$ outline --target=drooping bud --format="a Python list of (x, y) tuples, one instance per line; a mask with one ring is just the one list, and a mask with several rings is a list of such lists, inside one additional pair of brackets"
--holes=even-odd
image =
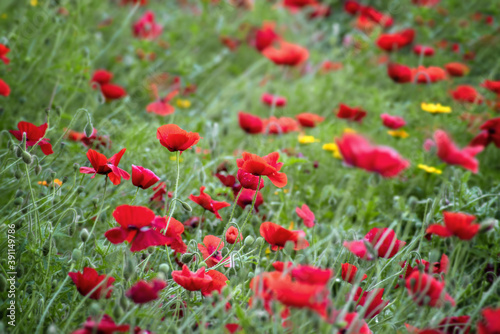
[(194, 254), (192, 253), (186, 253), (181, 256), (181, 262), (185, 264), (187, 264), (192, 261), (192, 260), (194, 256)]
[(90, 236), (89, 231), (85, 228), (83, 228), (80, 233), (80, 238), (84, 243), (88, 240)]

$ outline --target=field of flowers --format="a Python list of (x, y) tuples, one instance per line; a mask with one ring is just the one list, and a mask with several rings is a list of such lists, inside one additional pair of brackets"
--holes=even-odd
[(500, 116), (500, 5), (498, 1), (424, 0), (4, 0), (0, 1), (0, 269), (0, 332), (21, 334), (202, 333), (340, 333), (500, 334)]

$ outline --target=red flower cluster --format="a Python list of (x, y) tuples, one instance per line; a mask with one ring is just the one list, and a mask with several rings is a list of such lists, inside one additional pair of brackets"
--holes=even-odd
[(396, 51), (412, 43), (415, 37), (415, 31), (412, 29), (407, 29), (391, 34), (381, 34), (377, 40), (376, 43), (379, 48), (388, 52)]
[(281, 168), (284, 163), (278, 163), (279, 156), (279, 152), (274, 152), (262, 157), (250, 153), (244, 152), (241, 159), (237, 159), (237, 164), (238, 168), (242, 170), (255, 176), (267, 176), (272, 183), (277, 187), (281, 188), (287, 185), (287, 177), (285, 173), (280, 173)]
[(111, 82), (113, 78), (113, 74), (105, 70), (96, 70), (93, 75), (91, 80), (92, 86), (95, 90), (98, 86), (102, 94), (107, 101), (119, 99), (125, 97), (127, 94), (124, 88), (118, 85), (112, 84)]
[(361, 123), (364, 117), (366, 117), (367, 113), (367, 112), (360, 107), (350, 107), (344, 104), (340, 104), (336, 115), (338, 117), (336, 118), (345, 119)]

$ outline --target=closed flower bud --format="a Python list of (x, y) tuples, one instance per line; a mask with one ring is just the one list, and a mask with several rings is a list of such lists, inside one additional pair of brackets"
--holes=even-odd
[(16, 197), (13, 203), (15, 204), (13, 205), (21, 205), (23, 203), (23, 199), (21, 197), (17, 197), (17, 199)]
[(118, 303), (114, 306), (113, 311), (113, 315), (115, 319), (120, 319), (124, 314), (124, 312), (120, 305)]
[(198, 264), (198, 268), (200, 268), (205, 267), (206, 269), (207, 265), (204, 261), (202, 261)]
[[(264, 240), (265, 241), (263, 237), (258, 237), (255, 242), (255, 246), (256, 248), (260, 247), (264, 244)], [(250, 237), (249, 235), (247, 238)]]
[(82, 257), (82, 251), (79, 249), (74, 249), (72, 253), (72, 260), (76, 262), (80, 260)]
[(186, 253), (181, 256), (181, 262), (185, 264), (187, 264), (192, 261), (192, 260), (194, 256), (194, 254), (192, 253)]
[[(247, 247), (251, 246), (254, 243), (255, 239), (250, 235), (248, 235), (244, 240), (244, 245)], [(259, 242), (256, 243), (258, 244), (261, 242), (259, 240), (259, 238), (262, 238), (260, 237), (256, 240), (259, 241)]]
[(37, 164), (34, 169), (35, 173), (36, 176), (37, 174), (37, 176), (42, 172), (42, 168), (41, 166)]
[(27, 151), (23, 151), (21, 154), (22, 159), (24, 162), (25, 163), (29, 165), (33, 162), (33, 158), (32, 157)]
[(128, 280), (132, 279), (135, 275), (135, 262), (132, 258), (128, 258), (125, 263), (123, 270), (123, 275), (126, 280)]
[(78, 163), (74, 163), (73, 165), (73, 169), (75, 172), (79, 171), (80, 165)]
[(170, 268), (168, 264), (164, 263), (159, 266), (159, 271), (160, 271), (166, 275), (167, 276), (168, 276), (170, 272)]
[(89, 231), (85, 228), (81, 230), (80, 234), (80, 238), (84, 243), (88, 240), (90, 236)]
[(18, 169), (17, 168), (14, 175), (16, 179), (21, 179), (24, 175), (22, 171)]
[(102, 311), (102, 309), (98, 302), (94, 302), (90, 305), (89, 310), (89, 314), (92, 316), (96, 317), (100, 315)]
[(16, 192), (15, 196), (16, 198), (18, 197), (22, 197), (24, 195), (24, 191), (23, 191), (20, 189), (19, 188)]
[(85, 190), (83, 186), (78, 186), (77, 191), (78, 194), (84, 193)]
[(21, 146), (16, 145), (15, 147), (14, 145), (14, 153), (17, 158), (21, 158), (23, 150), (19, 147)]
[(180, 202), (183, 209), (187, 212), (191, 212), (192, 210), (191, 206), (186, 203), (187, 202), (179, 201)]
[(250, 271), (247, 276), (248, 279), (251, 279), (255, 277), (255, 273), (251, 271)]

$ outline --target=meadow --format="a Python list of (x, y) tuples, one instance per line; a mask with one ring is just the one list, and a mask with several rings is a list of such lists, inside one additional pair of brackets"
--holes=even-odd
[(500, 116), (500, 5), (495, 1), (427, 0), (375, 1), (303, 0), (1, 0), (0, 5), (0, 269), (0, 333), (148, 334), (153, 333), (341, 333), (500, 334)]

